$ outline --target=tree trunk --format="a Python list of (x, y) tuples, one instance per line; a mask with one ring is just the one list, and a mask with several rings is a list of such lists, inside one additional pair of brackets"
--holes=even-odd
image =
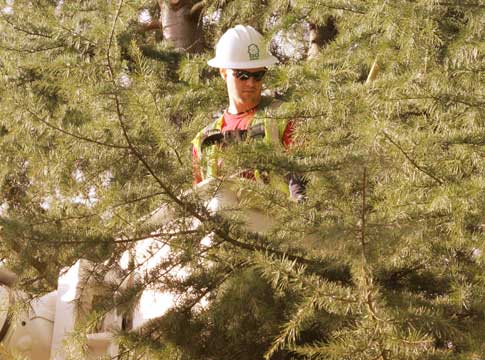
[(329, 16), (326, 21), (325, 25), (310, 24), (310, 41), (308, 55), (309, 58), (313, 58), (317, 56), (320, 49), (335, 38), (337, 34), (337, 29), (335, 23), (335, 17)]
[(202, 25), (200, 15), (204, 5), (203, 1), (193, 4), (192, 0), (158, 0), (161, 12), (160, 16), (160, 20), (162, 24), (163, 35), (164, 39), (172, 43), (175, 48), (181, 49), (190, 53), (196, 53), (202, 51), (203, 47), (203, 38)]

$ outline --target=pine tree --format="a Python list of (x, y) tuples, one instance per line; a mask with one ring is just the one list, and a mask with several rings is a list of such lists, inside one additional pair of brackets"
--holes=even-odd
[[(483, 273), (484, 134), (485, 1), (467, 1), (383, 0), (206, 1), (201, 20), (208, 49), (197, 55), (185, 53), (139, 29), (138, 16), (148, 4), (136, 1), (16, 1), (0, 15), (0, 94), (1, 256), (5, 264), (20, 275), (19, 286), (34, 295), (53, 289), (59, 270), (84, 257), (101, 269), (115, 269), (124, 253), (134, 248), (139, 240), (152, 237), (171, 246), (173, 254), (143, 278), (101, 300), (85, 332), (105, 310), (115, 306), (129, 310), (148, 286), (181, 294), (177, 306), (141, 329), (118, 334), (127, 355), (168, 359), (479, 359), (485, 354), (485, 281)], [(284, 174), (297, 171), (308, 179), (306, 201), (297, 204), (272, 188), (256, 182), (242, 185), (248, 194), (240, 207), (258, 206), (274, 219), (276, 226), (264, 234), (250, 232), (236, 217), (208, 212), (201, 200), (186, 191), (192, 186), (190, 140), (226, 103), (224, 83), (206, 64), (216, 39), (229, 27), (239, 23), (250, 24), (264, 32), (282, 63), (270, 71), (266, 88), (284, 104), (266, 115), (272, 119), (293, 119), (296, 125), (294, 147), (286, 153), (253, 142), (225, 152), (224, 172), (228, 175), (244, 167)], [(164, 204), (180, 219), (168, 230), (139, 220)], [(191, 271), (181, 280), (166, 271), (179, 265)], [(196, 218), (202, 225), (195, 229), (186, 227), (187, 220)], [(199, 240), (212, 233), (209, 247)]]

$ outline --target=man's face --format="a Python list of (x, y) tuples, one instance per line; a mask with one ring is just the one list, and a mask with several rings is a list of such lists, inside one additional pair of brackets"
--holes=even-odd
[(238, 69), (220, 69), (221, 76), (223, 77), (226, 82), (229, 98), (238, 104), (245, 104), (254, 106), (258, 105), (260, 101), (263, 82), (261, 78), (259, 81), (252, 76), (248, 76), (243, 72), (252, 73), (256, 73), (267, 70), (264, 68), (253, 68), (251, 69), (245, 69), (239, 72), (240, 78), (237, 77), (238, 73)]

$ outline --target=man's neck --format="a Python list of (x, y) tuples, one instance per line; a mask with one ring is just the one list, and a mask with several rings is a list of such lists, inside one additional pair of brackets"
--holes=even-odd
[(251, 103), (238, 104), (234, 102), (230, 102), (228, 109), (227, 108), (228, 113), (233, 114), (238, 114), (246, 112), (252, 109), (253, 109), (259, 105), (259, 103), (255, 103), (251, 102)]

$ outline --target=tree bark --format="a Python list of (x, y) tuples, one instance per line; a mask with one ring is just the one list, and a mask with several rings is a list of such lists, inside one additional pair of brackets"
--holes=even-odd
[(308, 58), (313, 58), (317, 56), (321, 48), (327, 44), (331, 41), (336, 37), (338, 32), (336, 27), (335, 20), (334, 16), (329, 16), (326, 21), (325, 25), (310, 24), (310, 41), (308, 53)]
[(162, 25), (163, 36), (165, 40), (171, 42), (175, 48), (183, 50), (190, 53), (197, 53), (203, 51), (203, 39), (202, 24), (200, 16), (205, 4), (204, 0), (195, 3), (190, 0), (158, 0), (160, 7), (160, 21)]

